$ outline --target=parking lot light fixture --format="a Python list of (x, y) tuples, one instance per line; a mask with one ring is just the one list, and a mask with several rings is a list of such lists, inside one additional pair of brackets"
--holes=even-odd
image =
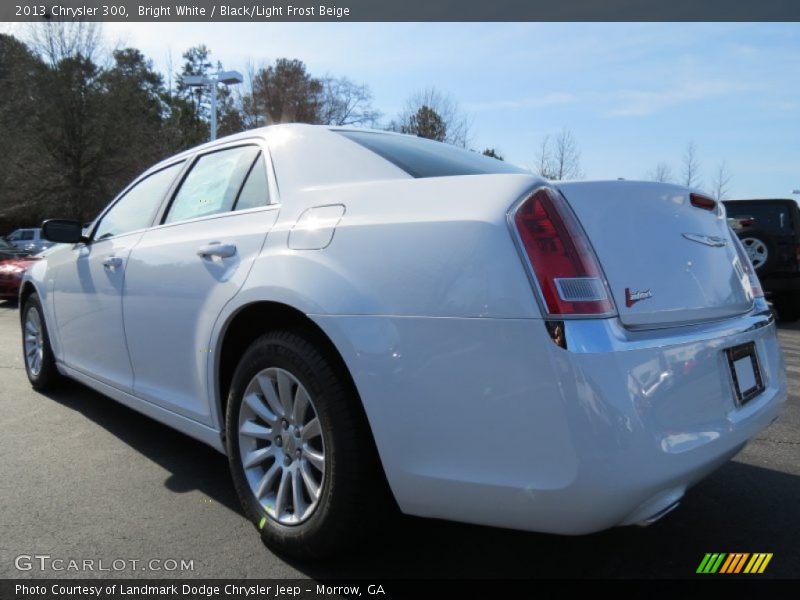
[(183, 83), (190, 87), (202, 88), (205, 87), (209, 88), (211, 97), (210, 134), (210, 141), (217, 139), (217, 86), (221, 83), (228, 86), (243, 83), (243, 75), (237, 71), (218, 71), (215, 75), (208, 77), (197, 75), (187, 75), (182, 78)]

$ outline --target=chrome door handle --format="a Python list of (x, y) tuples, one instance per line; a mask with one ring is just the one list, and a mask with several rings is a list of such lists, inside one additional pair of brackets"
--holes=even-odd
[(103, 260), (103, 266), (108, 270), (114, 271), (117, 269), (122, 267), (123, 263), (123, 259), (119, 257), (110, 256)]
[(197, 255), (205, 259), (216, 257), (223, 259), (233, 257), (236, 253), (237, 249), (235, 245), (230, 243), (212, 242), (197, 250)]

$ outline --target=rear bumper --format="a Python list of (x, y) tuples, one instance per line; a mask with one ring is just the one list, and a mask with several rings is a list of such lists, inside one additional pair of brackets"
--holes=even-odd
[[(783, 361), (771, 315), (754, 313), (713, 325), (629, 334), (614, 319), (567, 322), (568, 351), (553, 344), (541, 319), (438, 319), (407, 317), (314, 317), (344, 355), (363, 401), (389, 482), (402, 511), (413, 514), (510, 528), (566, 534), (589, 533), (617, 525), (644, 521), (674, 504), (690, 486), (724, 463), (778, 416), (788, 391)], [(724, 348), (755, 341), (767, 390), (742, 408), (735, 405)]]

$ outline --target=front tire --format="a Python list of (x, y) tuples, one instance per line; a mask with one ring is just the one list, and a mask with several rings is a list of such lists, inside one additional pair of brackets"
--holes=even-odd
[(23, 357), (27, 376), (33, 388), (40, 392), (53, 388), (59, 382), (60, 378), (55, 362), (40, 300), (37, 294), (33, 293), (29, 296), (24, 304), (21, 317)]
[(246, 515), (256, 526), (266, 544), (279, 551), (299, 557), (320, 557), (329, 555), (352, 543), (368, 526), (381, 498), (378, 482), (382, 480), (376, 454), (359, 399), (348, 377), (331, 357), (312, 343), (312, 337), (284, 330), (266, 334), (255, 341), (244, 354), (234, 374), (226, 411), (226, 443), (233, 481)]

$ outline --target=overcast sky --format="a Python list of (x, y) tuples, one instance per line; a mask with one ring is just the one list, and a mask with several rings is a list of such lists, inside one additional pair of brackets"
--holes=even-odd
[[(109, 45), (126, 44), (140, 48), (163, 69), (171, 52), (176, 70), (180, 65), (180, 54), (191, 45), (205, 43), (226, 68), (245, 71), (249, 61), (257, 65), (282, 57), (303, 59), (312, 74), (344, 75), (371, 86), (377, 107), (390, 119), (396, 115), (411, 92), (432, 85), (452, 95), (471, 118), (474, 148), (494, 147), (510, 161), (523, 166), (533, 165), (542, 136), (570, 128), (582, 150), (582, 165), (587, 178), (643, 178), (660, 161), (668, 162), (676, 176), (681, 170), (681, 156), (690, 140), (696, 142), (704, 184), (710, 184), (720, 161), (726, 160), (732, 173), (731, 197), (788, 197), (800, 184), (800, 24), (545, 24), (511, 23), (447, 24), (275, 23), (249, 24), (106, 23), (103, 30)], [(5, 26), (4, 30), (20, 33), (19, 26)]]

